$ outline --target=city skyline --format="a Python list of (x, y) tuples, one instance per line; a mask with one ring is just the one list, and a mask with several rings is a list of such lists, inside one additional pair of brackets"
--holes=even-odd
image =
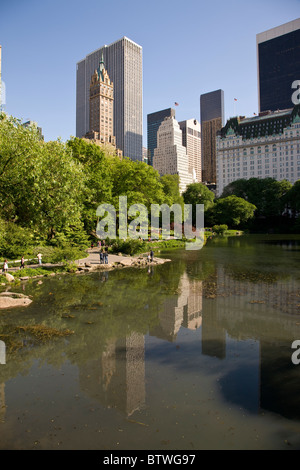
[[(6, 87), (5, 112), (25, 121), (36, 121), (43, 130), (46, 142), (61, 137), (63, 141), (76, 134), (76, 63), (92, 51), (126, 36), (143, 47), (143, 146), (147, 147), (147, 115), (161, 109), (172, 108), (177, 101), (176, 114), (177, 120), (200, 119), (199, 106), (200, 95), (221, 88), (225, 95), (225, 121), (236, 114), (251, 115), (258, 112), (258, 93), (256, 55), (256, 35), (297, 18), (297, 1), (277, 2), (266, 1), (263, 5), (257, 1), (241, 6), (237, 0), (225, 5), (219, 1), (212, 2), (208, 5), (202, 2), (192, 2), (189, 9), (193, 12), (179, 10), (179, 1), (160, 3), (160, 15), (156, 15), (155, 1), (150, 5), (131, 0), (125, 3), (117, 1), (113, 21), (101, 19), (101, 27), (99, 27), (99, 14), (106, 9), (104, 3), (91, 1), (92, 19), (80, 1), (51, 2), (47, 0), (41, 4), (34, 0), (25, 3), (15, 0), (15, 2), (3, 1), (0, 22), (0, 43), (2, 47), (2, 77)], [(213, 24), (215, 33), (210, 36)]]
[(142, 131), (142, 47), (126, 37), (123, 37), (118, 39), (111, 44), (103, 46), (95, 51), (91, 52), (83, 59), (78, 62), (76, 68), (76, 137), (82, 138), (90, 129), (90, 113), (89, 109), (90, 101), (90, 80), (95, 68), (99, 62), (104, 57), (105, 67), (113, 83), (114, 94), (113, 107), (113, 131), (116, 141), (116, 145), (123, 153), (123, 155), (135, 160), (142, 161), (142, 142), (143, 140)]

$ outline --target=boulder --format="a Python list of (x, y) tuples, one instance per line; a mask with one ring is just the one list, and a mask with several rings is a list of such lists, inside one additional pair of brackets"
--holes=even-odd
[(133, 263), (134, 262), (130, 259), (124, 259), (120, 261), (120, 264), (123, 266), (131, 266)]
[(12, 282), (15, 280), (14, 276), (10, 275), (12, 274), (6, 273), (5, 272), (5, 276), (7, 280), (7, 281)]
[(17, 307), (28, 306), (32, 301), (30, 298), (23, 294), (13, 293), (8, 292), (4, 292), (0, 294), (0, 309), (10, 308)]

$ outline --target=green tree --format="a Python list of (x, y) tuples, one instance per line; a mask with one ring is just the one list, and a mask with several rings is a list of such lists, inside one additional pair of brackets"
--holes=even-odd
[(225, 224), (230, 227), (236, 227), (246, 222), (254, 216), (255, 206), (247, 201), (234, 195), (223, 198), (217, 199), (211, 211), (211, 216), (215, 223), (216, 224)]
[(243, 179), (236, 180), (225, 187), (221, 197), (232, 195), (240, 197), (255, 205), (256, 207), (256, 217), (264, 216), (265, 217), (269, 217), (280, 216), (284, 210), (285, 202), (284, 197), (291, 188), (292, 184), (286, 180), (278, 181), (272, 178), (266, 178), (262, 179), (258, 178), (250, 178), (249, 180)]
[(68, 148), (71, 150), (71, 154), (73, 158), (81, 163), (83, 167), (85, 186), (82, 195), (83, 205), (82, 218), (86, 231), (91, 234), (95, 233), (96, 225), (96, 208), (102, 203), (112, 203), (112, 193), (113, 185), (112, 172), (113, 160), (118, 157), (108, 154), (105, 149), (105, 146), (101, 147), (91, 141), (77, 138), (72, 138), (67, 143)]
[(1, 115), (0, 124), (0, 214), (4, 220), (13, 222), (25, 228), (38, 232), (39, 237), (52, 238), (55, 232), (79, 223), (82, 205), (82, 192), (84, 185), (84, 177), (81, 164), (73, 160), (65, 145), (59, 141), (46, 143), (40, 140), (39, 134), (33, 129), (24, 128), (21, 122), (13, 118)]
[(173, 204), (180, 204), (182, 207), (184, 203), (183, 196), (180, 195), (179, 186), (179, 175), (176, 174), (174, 175), (165, 174), (167, 175), (161, 175), (160, 180), (163, 186), (163, 190), (165, 194), (166, 198), (165, 202), (169, 204), (170, 206)]
[(200, 183), (193, 183), (188, 186), (186, 190), (183, 194), (184, 204), (190, 204), (194, 205), (199, 204), (203, 204), (205, 211), (212, 207), (214, 203), (215, 196), (213, 192), (208, 189), (204, 184)]
[(139, 162), (133, 161), (128, 158), (123, 158), (122, 160), (116, 159), (112, 162), (111, 166), (113, 186), (112, 193), (112, 199), (114, 207), (118, 208), (119, 196), (127, 196), (127, 200), (128, 206), (135, 204), (144, 204), (150, 212), (151, 204), (162, 204), (166, 199), (162, 182), (161, 183), (159, 173), (150, 166), (143, 162)]

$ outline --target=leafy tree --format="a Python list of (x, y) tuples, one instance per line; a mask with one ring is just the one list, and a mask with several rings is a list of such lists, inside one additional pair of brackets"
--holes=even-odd
[(184, 203), (183, 197), (180, 195), (179, 186), (179, 175), (176, 174), (174, 175), (165, 174), (167, 175), (161, 175), (160, 180), (163, 186), (163, 190), (165, 194), (166, 198), (165, 202), (169, 204), (170, 206), (173, 204), (180, 204), (182, 207)]
[(133, 161), (128, 158), (123, 158), (122, 160), (116, 159), (111, 164), (113, 186), (112, 193), (112, 199), (114, 206), (118, 208), (119, 196), (127, 196), (127, 200), (128, 206), (139, 203), (145, 205), (149, 211), (152, 204), (162, 204), (166, 199), (162, 183), (161, 184), (159, 173), (150, 166), (143, 162), (137, 162)]
[(233, 195), (240, 197), (255, 205), (256, 207), (256, 217), (263, 216), (265, 217), (280, 216), (284, 209), (285, 204), (284, 197), (291, 188), (292, 184), (286, 180), (278, 181), (272, 178), (266, 178), (262, 179), (258, 178), (251, 178), (249, 179), (240, 179), (233, 182), (226, 186), (222, 194), (222, 197)]
[(284, 200), (284, 201), (293, 212), (295, 217), (296, 213), (300, 213), (300, 180), (299, 180), (294, 183), (294, 184), (285, 195)]
[(205, 211), (212, 207), (214, 203), (215, 196), (213, 192), (208, 189), (207, 186), (201, 183), (193, 183), (188, 186), (186, 190), (183, 194), (184, 202), (186, 204), (190, 204), (194, 205), (199, 204), (203, 204)]
[(112, 160), (117, 157), (112, 156), (107, 153), (104, 146), (102, 147), (90, 141), (84, 139), (72, 138), (67, 143), (68, 148), (71, 150), (71, 154), (74, 159), (79, 161), (83, 165), (83, 169), (85, 180), (85, 186), (82, 193), (83, 206), (82, 219), (87, 232), (92, 233), (95, 231), (96, 223), (96, 208), (102, 203), (111, 203), (113, 182), (112, 177)]
[(186, 190), (183, 194), (184, 203), (192, 205), (192, 217), (193, 225), (195, 226), (197, 221), (196, 220), (196, 204), (204, 204), (204, 208), (205, 226), (208, 220), (207, 215), (209, 215), (210, 211), (214, 204), (214, 200), (215, 196), (213, 192), (208, 189), (207, 186), (201, 183), (193, 183), (188, 185)]
[(52, 238), (56, 230), (62, 230), (66, 227), (79, 223), (81, 210), (81, 196), (84, 185), (84, 176), (82, 172), (82, 165), (72, 159), (64, 144), (58, 141), (46, 143), (40, 140), (39, 135), (35, 130), (25, 128), (19, 120), (1, 115), (0, 124), (0, 214), (4, 220), (13, 222), (28, 229), (36, 230), (42, 238)]

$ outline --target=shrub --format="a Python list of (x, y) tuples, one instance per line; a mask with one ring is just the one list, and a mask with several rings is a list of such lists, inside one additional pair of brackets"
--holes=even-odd
[(222, 235), (228, 230), (228, 226), (225, 224), (221, 224), (223, 225), (214, 225), (212, 228), (213, 232), (215, 232), (217, 234)]
[(117, 239), (112, 242), (111, 247), (111, 252), (114, 253), (120, 252), (124, 254), (132, 255), (143, 252), (147, 249), (147, 245), (144, 241), (140, 240), (132, 239), (123, 240), (119, 239)]

